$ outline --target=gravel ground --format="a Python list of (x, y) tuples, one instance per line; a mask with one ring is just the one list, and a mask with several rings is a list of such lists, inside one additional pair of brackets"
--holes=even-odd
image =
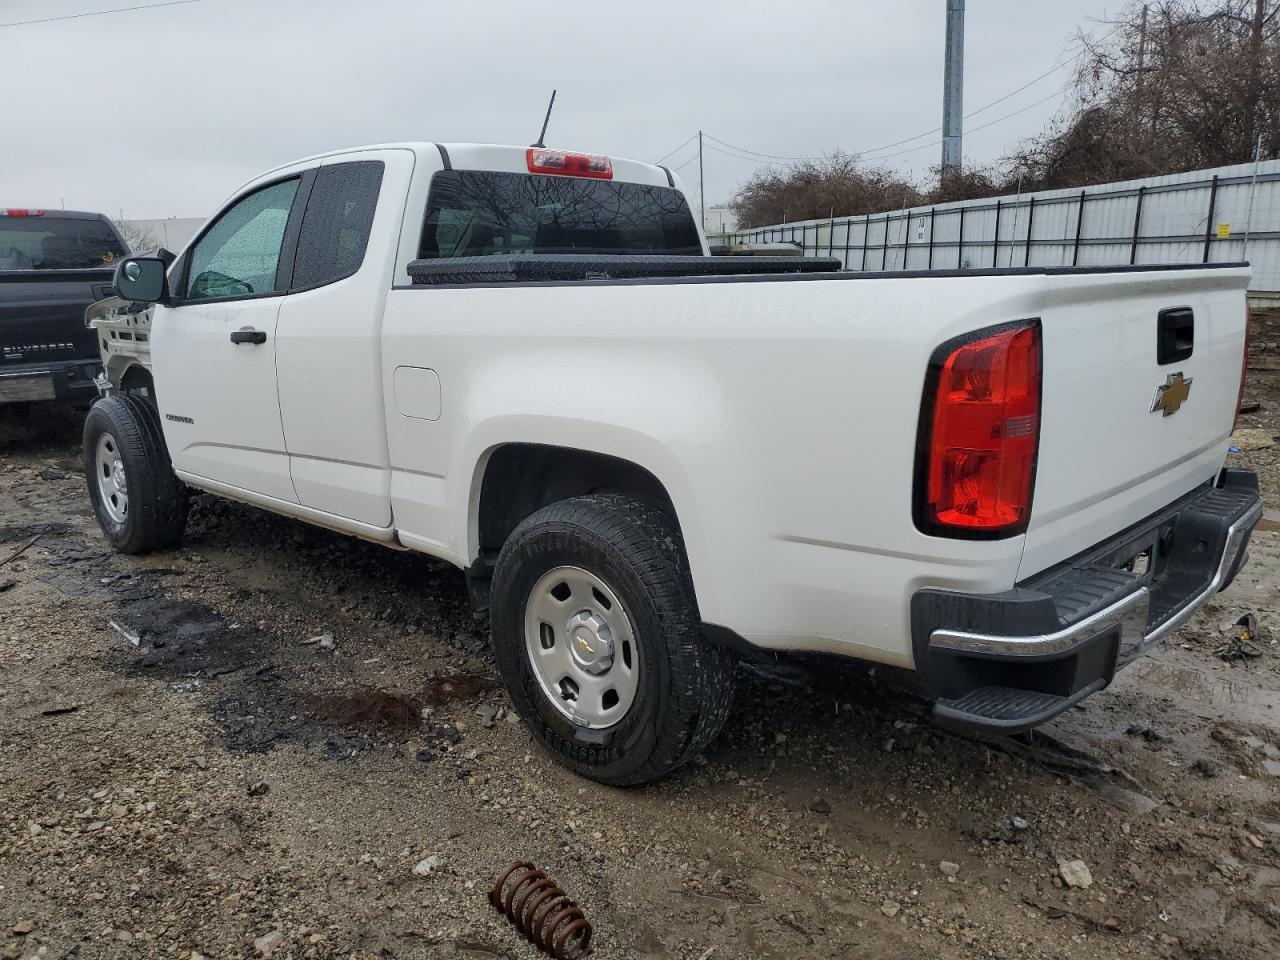
[[(829, 660), (762, 660), (741, 665), (740, 697), (724, 733), (696, 764), (656, 785), (621, 792), (574, 777), (545, 757), (510, 713), (486, 651), (485, 622), (471, 613), (460, 573), (421, 557), (387, 551), (211, 497), (197, 497), (185, 546), (172, 552), (134, 559), (109, 552), (89, 512), (78, 461), (78, 418), (42, 415), (34, 422), (0, 420), (0, 562), (0, 602), (0, 958), (539, 957), (486, 903), (487, 884), (512, 859), (532, 859), (577, 899), (594, 925), (600, 958), (1100, 958), (1131, 957), (1275, 958), (1280, 952), (1280, 446), (1234, 456), (1261, 469), (1269, 508), (1244, 575), (1190, 625), (1097, 696), (1031, 738), (982, 742), (938, 730), (901, 676)], [(1248, 396), (1263, 405), (1240, 425), (1280, 433), (1280, 323), (1257, 318)], [(1217, 655), (1242, 612), (1258, 615), (1260, 657), (1232, 664)]]

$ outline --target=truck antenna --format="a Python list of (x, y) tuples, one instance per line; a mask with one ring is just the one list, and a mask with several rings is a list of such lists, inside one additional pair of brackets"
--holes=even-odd
[(545, 148), (545, 142), (544, 144), (545, 135), (556, 96), (556, 90), (553, 89), (539, 137), (537, 141), (530, 146), (537, 148)]

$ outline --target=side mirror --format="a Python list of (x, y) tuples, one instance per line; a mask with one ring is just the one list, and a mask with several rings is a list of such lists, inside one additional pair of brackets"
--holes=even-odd
[(147, 303), (154, 303), (168, 300), (168, 294), (165, 262), (160, 256), (138, 256), (124, 259), (116, 267), (114, 285), (118, 296), (127, 301)]

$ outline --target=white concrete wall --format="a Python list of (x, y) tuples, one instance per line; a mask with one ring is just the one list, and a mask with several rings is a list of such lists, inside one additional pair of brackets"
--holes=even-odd
[(173, 218), (136, 220), (128, 219), (119, 222), (122, 227), (129, 226), (145, 231), (155, 238), (161, 246), (175, 253), (179, 253), (196, 234), (205, 221), (201, 218)]
[(731, 208), (727, 206), (713, 206), (707, 208), (704, 229), (707, 234), (720, 234), (737, 229), (737, 220)]

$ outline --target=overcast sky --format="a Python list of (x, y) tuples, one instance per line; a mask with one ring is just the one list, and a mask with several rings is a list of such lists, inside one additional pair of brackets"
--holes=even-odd
[[(100, 210), (130, 218), (209, 215), (243, 181), (276, 164), (332, 148), (398, 140), (475, 141), (526, 144), (535, 139), (552, 86), (560, 89), (547, 144), (656, 162), (700, 129), (748, 151), (789, 157), (872, 150), (940, 127), (945, 0), (734, 0), (549, 3), (543, 0), (436, 3), (429, 0), (209, 0), (53, 22), (8, 26), (16, 22), (139, 5), (152, 0), (0, 0), (0, 204)], [(987, 105), (1039, 76), (1069, 55), (1074, 32), (1123, 5), (1120, 0), (968, 0), (965, 113)], [(1064, 68), (966, 121), (965, 160), (988, 162), (1038, 130), (1057, 112), (1070, 71)], [(708, 205), (727, 200), (757, 165), (709, 141), (704, 159)], [(921, 177), (940, 158), (935, 133), (869, 156)], [(693, 143), (668, 158), (696, 197), (698, 169)]]

